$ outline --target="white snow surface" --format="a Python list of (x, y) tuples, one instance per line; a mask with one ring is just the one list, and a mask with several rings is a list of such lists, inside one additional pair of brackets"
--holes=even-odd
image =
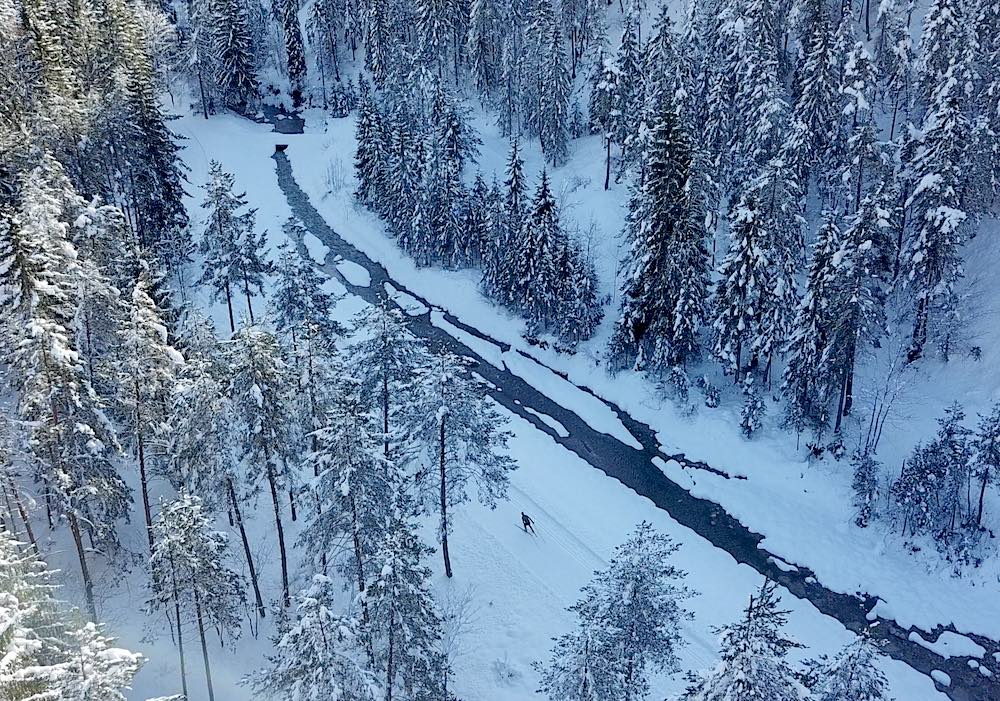
[(909, 635), (910, 640), (943, 657), (972, 657), (982, 659), (987, 651), (983, 647), (966, 636), (960, 635), (950, 631), (943, 631), (934, 642), (928, 641), (913, 630)]

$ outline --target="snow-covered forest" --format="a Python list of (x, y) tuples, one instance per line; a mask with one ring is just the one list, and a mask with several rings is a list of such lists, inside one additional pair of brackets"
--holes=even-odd
[(1000, 292), (1000, 3), (984, 0), (0, 0), (0, 699), (7, 701), (225, 700), (326, 701), (919, 701), (1000, 699)]

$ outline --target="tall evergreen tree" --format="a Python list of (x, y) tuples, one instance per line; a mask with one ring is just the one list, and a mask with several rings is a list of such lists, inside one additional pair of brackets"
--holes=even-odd
[(418, 402), (410, 409), (418, 414), (411, 420), (414, 426), (413, 441), (419, 450), (414, 457), (418, 472), (416, 480), (417, 488), (425, 499), (436, 501), (439, 520), (439, 534), (446, 575), (453, 576), (447, 540), (453, 526), (449, 511), (469, 498), (465, 489), (470, 482), (476, 485), (479, 502), (494, 508), (498, 499), (506, 498), (510, 472), (517, 466), (505, 451), (510, 436), (504, 420), (480, 383), (471, 377), (463, 362), (456, 356), (441, 354), (422, 373)]
[(683, 701), (726, 701), (731, 698), (746, 701), (799, 701), (807, 698), (806, 692), (796, 680), (786, 658), (787, 653), (798, 645), (784, 635), (782, 629), (786, 622), (787, 612), (780, 610), (775, 582), (765, 582), (746, 608), (742, 619), (719, 630), (721, 637), (721, 663), (712, 671), (703, 674), (686, 692)]
[(608, 698), (638, 701), (649, 694), (648, 674), (652, 671), (672, 673), (678, 669), (678, 648), (684, 643), (679, 630), (683, 621), (692, 617), (681, 605), (692, 594), (681, 582), (686, 574), (668, 563), (678, 548), (666, 535), (655, 532), (649, 523), (642, 521), (626, 542), (617, 547), (607, 568), (596, 573), (594, 579), (583, 590), (583, 597), (570, 609), (578, 618), (578, 629), (557, 639), (550, 664), (540, 668), (542, 675), (540, 691), (554, 701), (595, 701)]
[(240, 113), (250, 113), (256, 109), (260, 96), (257, 49), (248, 7), (243, 0), (211, 0), (211, 12), (217, 35), (215, 50), (218, 56), (216, 81), (226, 106)]

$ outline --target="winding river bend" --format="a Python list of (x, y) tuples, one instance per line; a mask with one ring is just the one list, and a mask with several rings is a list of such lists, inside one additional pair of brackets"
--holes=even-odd
[[(385, 268), (339, 236), (315, 209), (294, 178), (290, 161), (283, 151), (274, 153), (278, 183), (295, 217), (331, 250), (323, 270), (340, 281), (349, 292), (373, 304), (386, 298), (386, 284), (422, 303), (429, 310), (420, 315), (410, 315), (409, 328), (432, 345), (476, 360), (476, 371), (493, 386), (489, 393), (502, 406), (526, 420), (593, 466), (649, 500), (677, 521), (736, 559), (784, 586), (794, 596), (808, 601), (821, 612), (840, 621), (846, 628), (859, 633), (878, 621), (873, 634), (882, 640), (882, 652), (929, 676), (934, 669), (944, 672), (952, 679), (949, 687), (938, 687), (956, 701), (997, 701), (1000, 697), (1000, 677), (987, 678), (968, 665), (970, 657), (943, 657), (908, 639), (913, 631), (926, 640), (936, 640), (943, 629), (932, 631), (904, 628), (890, 620), (868, 616), (877, 601), (827, 590), (808, 569), (798, 566), (793, 571), (774, 564), (782, 559), (759, 546), (764, 537), (748, 529), (716, 503), (693, 496), (666, 476), (652, 460), (675, 460), (687, 469), (707, 470), (728, 477), (725, 472), (678, 454), (663, 453), (653, 430), (603, 398), (596, 397), (613, 411), (640, 445), (641, 449), (594, 429), (574, 412), (553, 401), (515, 373), (495, 366), (431, 321), (431, 311), (442, 315), (447, 322), (474, 337), (510, 352), (510, 346), (487, 335), (437, 308), (389, 276)], [(371, 280), (370, 286), (360, 286), (345, 278), (331, 261), (336, 256), (366, 268)], [(993, 663), (992, 654), (1000, 650), (997, 642), (977, 636), (970, 636), (987, 650), (986, 665)], [(563, 436), (529, 409), (556, 419), (569, 433)], [(586, 387), (578, 388), (594, 396)]]

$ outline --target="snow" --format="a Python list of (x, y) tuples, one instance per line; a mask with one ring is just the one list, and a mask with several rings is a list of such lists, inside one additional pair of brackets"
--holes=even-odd
[(358, 287), (368, 287), (372, 284), (370, 275), (366, 269), (360, 265), (350, 260), (342, 259), (337, 261), (336, 266), (345, 279), (351, 284)]
[(949, 675), (944, 672), (940, 670), (931, 670), (931, 676), (934, 680), (934, 681), (942, 686), (947, 687), (951, 686), (951, 679)]
[(938, 637), (936, 641), (930, 642), (921, 637), (919, 633), (912, 631), (909, 635), (910, 640), (943, 657), (967, 657), (982, 658), (986, 652), (984, 648), (968, 637), (949, 631), (943, 631)]
[[(449, 581), (434, 558), (436, 599), (465, 623), (457, 640), (455, 692), (469, 701), (523, 701), (534, 696), (538, 677), (530, 663), (546, 659), (552, 638), (568, 630), (573, 617), (564, 609), (576, 600), (580, 589), (637, 522), (644, 518), (681, 544), (676, 564), (688, 572), (688, 586), (701, 593), (689, 602), (696, 616), (684, 632), (690, 643), (680, 651), (684, 669), (704, 669), (714, 665), (718, 651), (712, 628), (735, 619), (762, 578), (675, 522), (665, 513), (592, 467), (526, 421), (511, 414), (511, 452), (521, 467), (512, 475), (511, 500), (494, 510), (472, 504), (457, 509), (451, 547), (456, 576)], [(641, 379), (627, 372), (613, 379), (596, 370), (595, 355), (585, 347), (568, 359), (528, 345), (521, 338), (522, 322), (494, 309), (477, 291), (478, 275), (468, 271), (419, 270), (397, 252), (370, 215), (349, 204), (347, 192), (327, 198), (323, 181), (329, 146), (347, 161), (353, 148), (351, 120), (330, 121), (326, 134), (282, 135), (302, 184), (312, 183), (313, 201), (337, 230), (385, 265), (407, 287), (514, 349), (499, 354), (467, 337), (461, 339), (506, 366), (597, 429), (639, 447), (609, 406), (572, 384), (577, 381), (621, 403), (646, 418), (660, 407), (654, 402), (641, 412), (650, 395)], [(190, 169), (192, 205), (197, 205), (209, 158), (217, 158), (236, 175), (237, 187), (245, 189), (274, 245), (281, 242), (280, 225), (290, 211), (277, 188), (270, 157), (276, 137), (261, 125), (224, 115), (208, 120), (186, 116), (173, 125), (186, 136), (184, 158)], [(106, 623), (121, 635), (120, 644), (143, 652), (150, 660), (137, 677), (130, 700), (159, 696), (179, 687), (176, 654), (161, 619), (134, 617), (145, 603), (142, 568), (135, 568), (127, 583), (99, 605)], [(257, 638), (247, 634), (224, 647), (209, 638), (217, 697), (246, 698), (238, 680), (260, 666), (271, 645), (273, 616), (267, 617)], [(789, 632), (809, 648), (792, 654), (795, 659), (834, 651), (854, 637), (837, 622), (786, 593), (782, 604), (790, 610)], [(272, 602), (281, 592), (276, 550), (267, 509), (248, 506), (249, 529), (266, 599)], [(927, 700), (944, 699), (928, 677), (886, 657), (879, 660), (896, 698)], [(702, 435), (709, 426), (679, 423), (665, 410), (670, 435), (707, 444), (728, 440), (728, 434)], [(653, 679), (653, 699), (681, 692), (686, 683), (681, 676)], [(205, 698), (201, 665), (189, 658), (188, 673), (192, 701)], [(338, 303), (338, 318), (345, 321), (364, 304), (350, 294)], [(538, 538), (522, 533), (517, 512), (524, 510), (537, 522)], [(591, 196), (564, 188), (569, 211)], [(223, 307), (210, 307), (218, 330), (229, 330)], [(66, 582), (75, 582), (72, 560), (63, 555), (62, 566)], [(308, 568), (295, 568), (293, 587), (308, 581)], [(453, 335), (464, 333), (436, 314), (436, 324)], [(603, 209), (606, 222), (615, 221), (615, 205)], [(288, 542), (294, 541), (299, 523), (289, 523)], [(344, 273), (349, 280), (368, 280), (356, 270)], [(613, 254), (618, 243), (603, 241), (604, 251)], [(344, 292), (332, 278), (323, 287)], [(137, 530), (135, 549), (141, 552), (143, 535)], [(790, 558), (813, 567), (808, 556)], [(434, 541), (433, 524), (427, 523), (427, 538)], [(546, 365), (568, 373), (565, 380)], [(185, 641), (198, 648), (190, 631)], [(485, 144), (484, 159), (491, 149), (502, 150)]]
[(388, 282), (385, 282), (384, 287), (389, 298), (395, 302), (405, 313), (411, 316), (419, 316), (425, 314), (429, 311), (428, 307), (419, 301), (414, 297), (405, 292), (398, 290)]
[(541, 420), (544, 423), (552, 428), (559, 436), (564, 438), (570, 436), (569, 432), (562, 424), (552, 417), (547, 414), (537, 411), (530, 407), (523, 407), (526, 412), (535, 416)]
[(499, 346), (484, 340), (457, 327), (446, 320), (443, 313), (438, 310), (432, 310), (430, 316), (432, 324), (443, 330), (466, 346), (484, 360), (499, 369), (504, 369), (503, 352)]
[(312, 259), (321, 265), (324, 263), (329, 252), (329, 247), (322, 243), (320, 239), (310, 232), (306, 232), (303, 237), (303, 243)]

